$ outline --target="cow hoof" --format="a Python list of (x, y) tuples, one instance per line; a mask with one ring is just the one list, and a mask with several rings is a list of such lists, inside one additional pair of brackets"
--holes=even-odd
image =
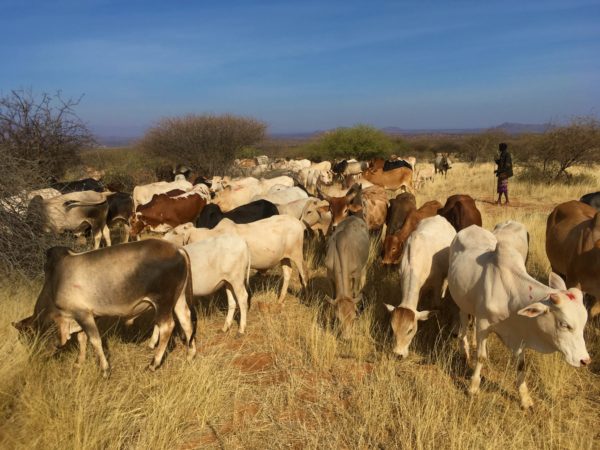
[(155, 372), (157, 368), (154, 364), (155, 363), (152, 363), (148, 365), (147, 369), (152, 372)]
[(236, 334), (236, 339), (239, 339), (245, 336), (245, 334), (238, 331)]
[(468, 390), (468, 394), (471, 396), (472, 396), (476, 395), (479, 391), (479, 386), (470, 386)]
[(531, 398), (525, 398), (521, 400), (521, 408), (525, 411), (531, 411), (533, 408), (533, 402)]
[(110, 369), (106, 369), (102, 371), (102, 376), (104, 379), (108, 379), (110, 376)]

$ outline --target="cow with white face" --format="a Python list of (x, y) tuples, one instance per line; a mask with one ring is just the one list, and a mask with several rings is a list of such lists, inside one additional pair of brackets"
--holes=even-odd
[(394, 353), (402, 357), (407, 357), (409, 353), (409, 346), (417, 331), (419, 321), (427, 320), (436, 311), (417, 311), (420, 296), (429, 291), (432, 297), (432, 304), (437, 308), (441, 303), (443, 285), (448, 273), (449, 247), (456, 234), (455, 230), (449, 222), (441, 216), (434, 216), (421, 221), (415, 230), (410, 236), (404, 248), (400, 263), (401, 299), (399, 306), (385, 305), (391, 315), (391, 323), (395, 340)]
[(557, 275), (551, 272), (548, 286), (537, 281), (527, 273), (522, 255), (511, 243), (499, 240), (491, 233), (475, 224), (460, 231), (450, 245), (450, 264), (448, 276), (448, 286), (453, 299), (460, 309), (461, 325), (459, 336), (463, 344), (463, 349), (469, 361), (469, 345), (466, 335), (469, 314), (474, 317), (477, 345), (477, 359), (469, 390), (471, 394), (477, 393), (480, 385), (480, 375), (483, 363), (487, 358), (487, 339), (490, 332), (496, 333), (517, 358), (518, 387), (522, 408), (529, 408), (533, 404), (525, 380), (524, 349), (530, 348), (542, 353), (561, 352), (569, 364), (576, 367), (588, 365), (591, 360), (587, 351), (583, 333), (587, 318), (587, 312), (584, 306), (582, 292), (576, 288), (566, 289), (565, 282)]

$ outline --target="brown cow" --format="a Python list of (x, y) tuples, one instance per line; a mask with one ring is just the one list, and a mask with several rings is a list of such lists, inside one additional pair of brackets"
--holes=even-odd
[(461, 195), (459, 194), (448, 197), (445, 205), (437, 213), (447, 219), (457, 232), (471, 225), (475, 225), (482, 226), (482, 219), (481, 214), (477, 207), (473, 198), (468, 195)]
[(176, 197), (171, 197), (166, 194), (162, 194), (154, 195), (152, 199), (149, 203), (137, 207), (136, 212), (131, 221), (131, 236), (139, 239), (139, 234), (147, 229), (157, 232), (164, 232), (179, 225), (189, 222), (194, 222), (206, 204), (206, 200), (199, 194), (194, 192), (190, 192)]
[(388, 203), (390, 203), (386, 220), (386, 235), (390, 235), (393, 234), (402, 227), (407, 217), (410, 212), (416, 210), (416, 201), (413, 194), (404, 192), (398, 195)]
[(413, 171), (406, 167), (401, 167), (396, 169), (385, 171), (382, 169), (374, 170), (376, 171), (368, 170), (364, 171), (362, 176), (365, 180), (389, 190), (397, 190), (403, 188), (405, 191), (414, 192), (413, 185)]
[(383, 249), (383, 265), (397, 264), (401, 256), (404, 244), (410, 235), (416, 228), (419, 223), (425, 218), (435, 216), (437, 212), (442, 206), (440, 202), (435, 200), (424, 203), (420, 208), (409, 213), (402, 227), (393, 234), (385, 237)]
[(387, 213), (388, 201), (384, 189), (378, 186), (372, 186), (363, 190), (359, 184), (354, 184), (347, 192), (345, 196), (339, 197), (331, 197), (318, 190), (319, 196), (328, 202), (330, 210), (332, 214), (332, 227), (336, 226), (347, 217), (354, 214), (362, 213), (369, 230), (380, 230), (385, 222)]
[(566, 278), (567, 287), (581, 286), (581, 290), (594, 297), (595, 302), (590, 312), (592, 317), (600, 313), (600, 213), (594, 208), (581, 202), (573, 200), (558, 205), (548, 217), (546, 232), (546, 252), (554, 272), (561, 274)]

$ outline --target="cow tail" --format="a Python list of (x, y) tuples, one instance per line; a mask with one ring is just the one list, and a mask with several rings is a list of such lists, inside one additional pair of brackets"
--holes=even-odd
[(197, 326), (197, 316), (196, 311), (193, 304), (193, 285), (192, 278), (191, 261), (189, 256), (185, 249), (181, 248), (180, 247), (179, 251), (183, 256), (186, 262), (187, 277), (185, 288), (184, 286), (185, 292), (186, 302), (190, 310), (192, 323), (192, 339), (196, 338), (195, 337)]

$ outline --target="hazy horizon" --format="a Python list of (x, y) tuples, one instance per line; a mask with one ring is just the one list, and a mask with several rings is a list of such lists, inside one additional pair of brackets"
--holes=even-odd
[(600, 26), (600, 1), (551, 1), (486, 3), (463, 1), (440, 4), (417, 2), (256, 2), (232, 1), (209, 5), (181, 2), (164, 3), (61, 0), (53, 3), (5, 1), (0, 4), (0, 56), (5, 63), (0, 74), (0, 90), (3, 95), (12, 89), (31, 88), (36, 93), (61, 91), (68, 97), (84, 96), (76, 111), (96, 134), (135, 137), (162, 117), (192, 113), (231, 113), (256, 117), (269, 124), (269, 133), (299, 133), (365, 123), (381, 128), (427, 129), (486, 128), (506, 122), (531, 123), (563, 122), (573, 116), (597, 114), (600, 101)]

